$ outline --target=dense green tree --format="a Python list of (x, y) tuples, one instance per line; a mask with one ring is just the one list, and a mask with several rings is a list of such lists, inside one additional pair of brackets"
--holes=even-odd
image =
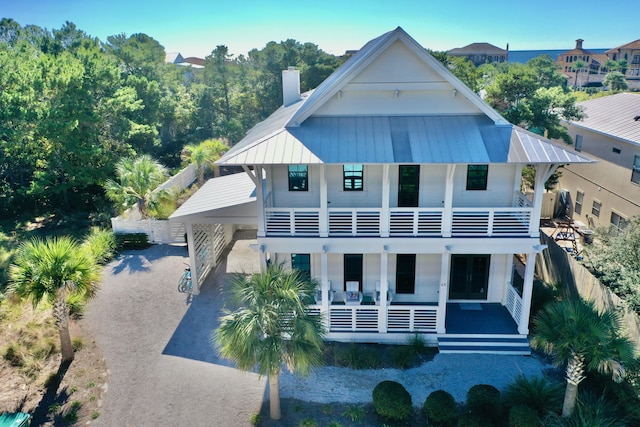
[(566, 87), (566, 78), (560, 72), (560, 66), (548, 55), (542, 55), (527, 61), (526, 66), (532, 68), (534, 73), (537, 77), (537, 81), (540, 87), (548, 88), (559, 87)]
[(104, 185), (107, 197), (114, 202), (124, 210), (135, 205), (143, 218), (147, 218), (149, 214), (149, 204), (154, 203), (160, 194), (153, 191), (168, 178), (168, 173), (165, 167), (148, 155), (143, 155), (133, 158), (123, 158), (116, 164), (116, 173), (118, 178), (118, 182), (108, 179)]
[(570, 144), (572, 140), (566, 129), (561, 123), (561, 119), (567, 121), (575, 121), (580, 120), (583, 116), (581, 108), (576, 105), (576, 99), (572, 92), (565, 92), (560, 86), (550, 88), (540, 87), (524, 101), (522, 105), (520, 119), (523, 124), (532, 131), (553, 139), (561, 139)]
[(324, 329), (320, 317), (309, 312), (305, 303), (305, 297), (313, 293), (318, 284), (307, 279), (298, 270), (286, 270), (280, 265), (270, 265), (266, 272), (249, 276), (237, 275), (231, 284), (230, 299), (238, 308), (221, 318), (220, 326), (214, 332), (212, 336), (221, 356), (234, 361), (241, 370), (252, 371), (255, 367), (261, 376), (267, 375), (269, 379), (270, 411), (271, 419), (281, 419), (279, 388), (279, 377), (284, 363), (290, 371), (306, 375), (312, 368), (321, 364)]
[(90, 298), (96, 293), (99, 276), (99, 271), (95, 259), (85, 250), (72, 239), (68, 237), (61, 237), (44, 240), (30, 240), (20, 245), (14, 262), (9, 268), (10, 284), (9, 290), (20, 297), (30, 299), (36, 307), (42, 300), (47, 300), (52, 306), (53, 316), (59, 331), (61, 346), (62, 362), (68, 362), (73, 359), (74, 354), (69, 332), (69, 308), (67, 304), (67, 297), (78, 294), (84, 298)]
[(533, 69), (523, 64), (516, 64), (510, 64), (505, 72), (499, 72), (495, 74), (493, 82), (486, 86), (486, 100), (490, 105), (501, 113), (511, 122), (517, 124), (522, 122), (523, 111), (520, 104), (527, 98), (533, 95), (539, 86), (537, 77)]
[(617, 294), (624, 298), (626, 303), (637, 312), (640, 313), (640, 217), (634, 217), (617, 228), (601, 228), (596, 230), (596, 238), (593, 244), (584, 248), (585, 260), (599, 279)]
[(611, 311), (599, 312), (592, 302), (586, 302), (579, 299), (554, 302), (547, 305), (534, 319), (534, 333), (532, 341), (533, 346), (546, 352), (554, 357), (554, 363), (559, 366), (566, 366), (566, 387), (562, 413), (563, 417), (571, 416), (575, 407), (579, 384), (584, 380), (586, 371), (596, 371), (610, 376), (616, 381), (621, 381), (625, 374), (625, 363), (632, 361), (634, 356), (634, 348), (632, 342), (621, 334), (621, 325), (618, 315)]

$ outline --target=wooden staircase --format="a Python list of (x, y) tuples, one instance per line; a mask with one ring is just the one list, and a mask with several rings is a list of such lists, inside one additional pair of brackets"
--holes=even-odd
[(526, 335), (510, 334), (447, 334), (438, 336), (438, 347), (440, 353), (477, 353), (494, 354), (517, 355), (531, 355), (531, 351), (528, 339)]

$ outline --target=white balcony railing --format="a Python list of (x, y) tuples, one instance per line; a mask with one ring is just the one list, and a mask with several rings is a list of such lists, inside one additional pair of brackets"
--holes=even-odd
[(506, 302), (505, 306), (511, 315), (517, 325), (519, 325), (521, 316), (522, 306), (522, 299), (515, 288), (511, 284), (507, 284), (507, 293)]
[[(388, 225), (382, 224), (382, 208), (329, 208), (327, 228), (329, 236), (337, 237), (344, 236), (380, 236), (383, 229), (387, 229), (390, 237), (412, 236), (423, 237), (438, 237), (443, 235), (444, 210), (440, 208), (390, 208)], [(451, 225), (451, 233), (452, 237), (477, 236), (528, 236), (532, 214), (532, 207), (507, 207), (505, 208), (454, 208), (452, 212)], [(265, 208), (266, 232), (268, 236), (320, 236), (320, 208)]]
[[(327, 323), (331, 332), (376, 332), (380, 331), (379, 316), (380, 306), (372, 305), (333, 305), (329, 307)], [(438, 314), (438, 305), (392, 305), (386, 307), (387, 317), (387, 331), (392, 332), (415, 332), (436, 333), (436, 321)], [(315, 313), (319, 312), (321, 306), (310, 306), (310, 310)]]

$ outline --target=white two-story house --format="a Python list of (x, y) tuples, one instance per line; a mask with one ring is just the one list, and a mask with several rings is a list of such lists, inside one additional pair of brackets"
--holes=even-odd
[[(268, 262), (280, 262), (306, 272), (321, 283), (311, 308), (324, 316), (331, 340), (379, 342), (402, 342), (417, 332), (443, 350), (529, 353), (527, 341), (535, 256), (540, 251), (539, 226), (544, 181), (562, 164), (592, 162), (587, 157), (508, 123), (399, 27), (371, 41), (313, 91), (300, 95), (298, 70), (283, 71), (284, 105), (250, 132), (217, 162), (221, 165), (242, 165), (257, 190), (245, 201), (255, 200), (258, 246), (264, 269)], [(536, 190), (531, 202), (520, 193), (521, 171), (528, 163), (536, 167)], [(514, 254), (527, 259), (522, 281), (514, 282)]]

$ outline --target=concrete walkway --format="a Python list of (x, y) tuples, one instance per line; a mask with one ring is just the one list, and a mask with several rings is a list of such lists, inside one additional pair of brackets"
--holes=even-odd
[[(177, 285), (187, 259), (186, 247), (160, 245), (141, 251), (128, 251), (106, 267), (100, 291), (89, 307), (85, 319), (105, 357), (110, 374), (104, 407), (94, 424), (101, 426), (249, 426), (251, 416), (260, 411), (268, 396), (266, 392), (266, 379), (234, 369), (228, 361), (218, 358), (211, 344), (210, 334), (217, 326), (223, 305), (220, 286), (231, 272), (257, 272), (259, 257), (247, 246), (255, 242), (255, 233), (240, 232), (227, 259), (205, 283), (200, 294), (187, 304), (184, 294), (178, 293)], [(487, 383), (502, 388), (521, 373), (527, 376), (538, 375), (548, 366), (533, 356), (455, 355), (437, 355), (433, 361), (411, 370), (390, 369), (355, 371), (343, 368), (327, 367), (316, 369), (309, 378), (298, 378), (285, 372), (281, 377), (281, 397), (324, 403), (334, 402), (361, 403), (370, 402), (372, 390), (378, 382), (388, 379), (400, 382), (410, 391), (416, 404), (421, 404), (431, 391), (442, 388), (452, 393), (458, 401), (464, 400), (468, 389), (474, 384)]]

